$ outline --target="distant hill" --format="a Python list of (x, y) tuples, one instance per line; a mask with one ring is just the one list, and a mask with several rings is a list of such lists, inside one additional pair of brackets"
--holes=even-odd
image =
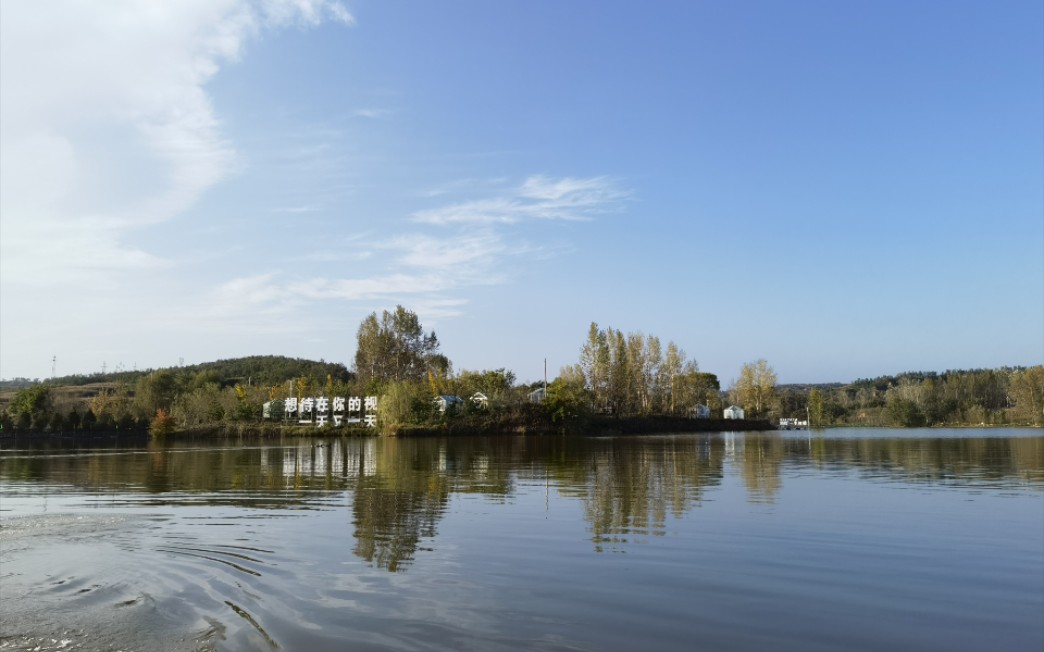
[[(155, 371), (168, 370), (178, 375), (195, 375), (204, 373), (222, 386), (236, 384), (263, 384), (270, 385), (301, 377), (325, 379), (329, 375), (336, 381), (348, 382), (354, 376), (344, 364), (271, 355), (225, 359), (193, 365), (118, 372), (68, 375), (45, 380), (49, 384), (59, 386), (79, 386), (100, 383), (122, 383), (129, 384)], [(0, 389), (17, 389), (43, 381), (24, 378), (0, 381)]]

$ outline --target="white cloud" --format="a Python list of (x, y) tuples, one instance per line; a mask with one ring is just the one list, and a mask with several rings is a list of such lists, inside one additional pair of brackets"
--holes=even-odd
[[(508, 231), (506, 225), (528, 220), (590, 219), (597, 213), (617, 208), (629, 195), (602, 177), (582, 179), (532, 176), (497, 197), (465, 201), (414, 215), (415, 220), (435, 227), (433, 231), (404, 233), (379, 240), (371, 233), (350, 239), (357, 244), (365, 243), (369, 255), (368, 267), (376, 271), (371, 275), (350, 277), (308, 276), (291, 277), (285, 274), (269, 274), (231, 279), (205, 296), (199, 311), (209, 310), (206, 306), (219, 305), (225, 323), (279, 316), (293, 312), (298, 324), (309, 315), (325, 313), (316, 306), (326, 302), (345, 302), (363, 305), (406, 303), (425, 316), (442, 317), (458, 315), (467, 301), (456, 295), (470, 287), (506, 283), (517, 261), (540, 259), (562, 251), (562, 245), (530, 244), (515, 227)], [(476, 181), (466, 184), (446, 184), (447, 193), (465, 188), (503, 189), (505, 181), (488, 182)], [(285, 261), (300, 264), (314, 263), (322, 251)], [(420, 215), (439, 219), (417, 219)]]
[(421, 234), (413, 234), (396, 237), (380, 246), (384, 248), (400, 252), (397, 261), (407, 266), (439, 269), (459, 269), (464, 266), (473, 266), (478, 265), (484, 267), (491, 265), (495, 256), (505, 253), (505, 246), (499, 236), (491, 231), (483, 233), (455, 234), (438, 237)]
[(279, 208), (272, 208), (270, 212), (277, 213), (299, 214), (306, 213), (313, 213), (322, 209), (322, 206), (313, 204), (307, 204), (309, 205), (294, 206)]
[[(499, 234), (487, 230), (479, 233), (404, 234), (381, 241), (371, 241), (370, 245), (378, 252), (376, 265), (383, 261), (385, 271), (366, 276), (346, 277), (312, 276), (294, 277), (285, 273), (270, 273), (237, 277), (220, 284), (202, 296), (198, 304), (182, 312), (192, 315), (192, 321), (230, 329), (249, 323), (251, 328), (262, 328), (267, 332), (279, 331), (278, 322), (292, 314), (295, 325), (287, 332), (308, 330), (304, 326), (314, 315), (329, 314), (319, 304), (330, 302), (343, 302), (367, 305), (405, 302), (420, 313), (432, 317), (457, 315), (467, 300), (451, 295), (470, 287), (501, 283), (506, 279), (499, 270), (506, 258), (526, 249), (520, 245), (507, 246)], [(306, 259), (296, 260), (300, 263), (315, 263), (316, 255), (310, 254)]]
[(340, 3), (327, 0), (265, 0), (262, 4), (265, 17), (268, 21), (276, 26), (283, 26), (289, 24), (299, 24), (307, 26), (316, 26), (327, 20), (331, 20), (347, 24), (354, 24), (354, 19), (351, 15)]
[[(443, 205), (413, 214), (402, 232), (384, 221), (356, 241), (317, 236), (306, 258), (280, 261), (286, 272), (233, 255), (260, 240), (233, 237), (233, 222), (247, 215), (185, 216), (203, 194), (241, 170), (234, 143), (227, 138), (206, 86), (222, 68), (242, 56), (251, 41), (274, 29), (354, 22), (342, 5), (331, 0), (130, 0), (109, 3), (4, 0), (0, 26), (0, 297), (3, 303), (2, 348), (5, 368), (16, 358), (43, 358), (53, 342), (70, 340), (63, 325), (71, 314), (90, 335), (76, 342), (77, 349), (116, 350), (148, 348), (147, 337), (164, 349), (177, 340), (221, 331), (233, 341), (244, 333), (320, 333), (333, 315), (343, 315), (345, 302), (363, 308), (405, 302), (429, 317), (454, 316), (464, 309), (466, 288), (505, 282), (512, 274), (512, 264), (536, 251), (516, 225), (533, 221), (585, 220), (618, 207), (628, 196), (605, 177), (586, 178), (533, 176), (513, 185), (504, 179), (477, 179), (448, 184), (422, 200)], [(326, 233), (334, 232), (326, 214), (344, 209), (337, 199), (348, 191), (341, 176), (346, 163), (345, 132), (326, 129), (295, 140), (296, 149), (278, 145), (265, 163), (322, 181), (327, 194), (309, 192), (283, 198), (260, 209)], [(171, 225), (157, 226), (180, 218), (204, 246), (166, 258), (166, 243), (138, 244), (145, 235), (171, 233)], [(367, 107), (354, 112), (359, 119), (383, 118), (393, 111)]]
[(552, 179), (541, 175), (528, 177), (523, 184), (497, 197), (466, 201), (415, 213), (413, 217), (416, 222), (438, 225), (461, 224), (511, 224), (534, 220), (588, 220), (597, 214), (616, 209), (629, 197), (629, 193), (618, 188), (606, 177)]
[(223, 64), (239, 57), (246, 43), (264, 30), (293, 25), (314, 26), (326, 20), (351, 23), (353, 19), (341, 4), (327, 0), (226, 0), (132, 1), (113, 3), (5, 1), (0, 31), (0, 225), (3, 235), (0, 251), (3, 283), (61, 283), (81, 279), (81, 271), (157, 266), (157, 256), (126, 244), (131, 230), (171, 219), (190, 207), (205, 191), (235, 171), (235, 150), (225, 139), (205, 86)]
[(385, 109), (364, 108), (362, 109), (358, 109), (353, 113), (357, 117), (369, 119), (380, 119), (388, 116), (391, 112)]

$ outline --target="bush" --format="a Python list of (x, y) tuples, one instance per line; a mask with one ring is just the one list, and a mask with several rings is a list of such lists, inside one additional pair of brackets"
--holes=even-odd
[(159, 438), (171, 434), (174, 430), (175, 425), (174, 420), (166, 411), (161, 408), (157, 410), (155, 415), (151, 421), (149, 428), (149, 432), (152, 437)]
[(889, 415), (895, 424), (906, 427), (922, 427), (926, 425), (927, 420), (924, 414), (914, 401), (900, 399), (896, 399), (890, 403), (888, 407)]
[(392, 434), (403, 426), (421, 423), (431, 414), (430, 390), (420, 383), (409, 381), (387, 383), (379, 401), (377, 410), (378, 418), (378, 424), (383, 434)]

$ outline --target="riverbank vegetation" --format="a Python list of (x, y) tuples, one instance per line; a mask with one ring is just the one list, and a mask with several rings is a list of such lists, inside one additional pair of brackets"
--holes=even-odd
[(1044, 365), (1030, 367), (937, 372), (911, 372), (871, 379), (863, 379), (844, 385), (810, 386), (788, 386), (780, 389), (781, 410), (799, 411), (805, 405), (813, 426), (846, 425), (920, 427), (943, 425), (956, 426), (1025, 425), (1044, 426)]
[[(388, 435), (518, 432), (643, 432), (651, 429), (694, 430), (757, 429), (784, 417), (807, 418), (812, 426), (1044, 425), (1044, 366), (938, 372), (910, 372), (841, 384), (777, 385), (775, 370), (763, 359), (744, 364), (735, 380), (723, 389), (716, 374), (705, 372), (673, 342), (663, 345), (658, 337), (591, 325), (574, 364), (565, 366), (554, 379), (520, 384), (510, 369), (454, 370), (434, 332), (425, 333), (415, 313), (398, 305), (395, 311), (371, 314), (358, 327), (353, 370), (342, 364), (274, 356), (256, 356), (162, 369), (69, 376), (45, 382), (22, 380), (0, 383), (0, 430), (4, 433), (150, 433), (161, 437), (177, 433), (344, 434), (370, 434), (374, 430), (348, 420), (336, 425), (332, 417), (320, 428), (291, 420), (283, 410), (284, 401), (316, 397), (378, 397), (374, 420), (379, 432)], [(731, 404), (743, 408), (747, 421), (722, 420)], [(265, 419), (265, 404), (277, 408)]]

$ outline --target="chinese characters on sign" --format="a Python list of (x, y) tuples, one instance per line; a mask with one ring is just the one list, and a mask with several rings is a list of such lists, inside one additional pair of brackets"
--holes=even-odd
[(329, 398), (321, 396), (301, 398), (291, 397), (284, 400), (284, 417), (287, 421), (296, 419), (299, 424), (313, 424), (318, 427), (324, 426), (332, 419), (333, 425), (339, 426), (343, 423), (350, 424), (362, 423), (369, 427), (376, 427), (376, 413), (378, 396), (356, 397), (337, 397)]

